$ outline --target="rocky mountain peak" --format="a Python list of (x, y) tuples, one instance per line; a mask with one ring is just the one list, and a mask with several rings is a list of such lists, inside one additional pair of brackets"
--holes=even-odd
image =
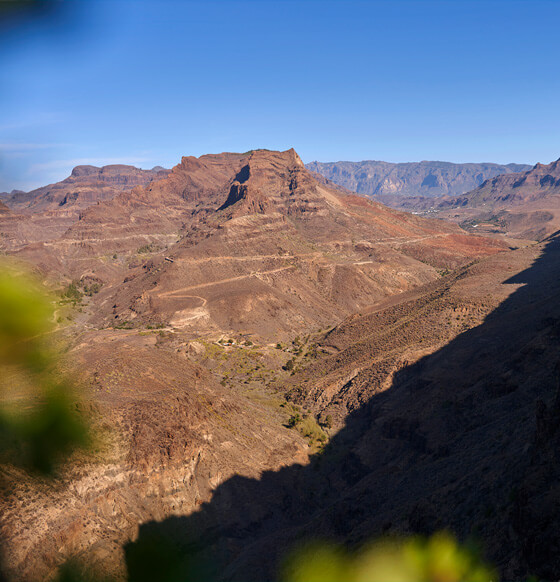
[(255, 150), (249, 153), (238, 173), (232, 181), (225, 201), (219, 210), (229, 209), (236, 216), (244, 214), (275, 212), (283, 214), (294, 214), (325, 209), (329, 196), (313, 174), (307, 169), (293, 148), (285, 151)]

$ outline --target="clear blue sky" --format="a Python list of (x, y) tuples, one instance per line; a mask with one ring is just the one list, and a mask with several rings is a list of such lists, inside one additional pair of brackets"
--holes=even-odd
[(428, 1), (228, 0), (216, 1), (162, 0), (70, 0), (52, 17), (4, 26), (0, 34), (0, 190), (27, 189), (64, 178), (76, 164), (132, 163), (143, 167), (176, 165), (181, 156), (264, 147), (272, 149), (296, 148), (305, 161), (364, 160), (411, 161), (425, 159), (457, 161), (549, 162), (560, 157), (560, 0)]

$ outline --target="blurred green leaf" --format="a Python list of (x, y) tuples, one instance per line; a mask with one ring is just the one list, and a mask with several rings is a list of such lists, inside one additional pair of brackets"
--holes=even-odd
[(71, 384), (59, 370), (59, 358), (52, 346), (53, 316), (52, 301), (35, 279), (8, 264), (0, 264), (0, 460), (48, 475), (77, 447), (85, 447), (88, 443), (88, 436), (84, 420), (77, 414)]
[(440, 532), (427, 539), (415, 537), (398, 540), (382, 540), (368, 546), (356, 553), (349, 553), (334, 545), (317, 542), (294, 552), (288, 559), (283, 578), (284, 582), (456, 582), (490, 582), (497, 579), (493, 570), (485, 565), (474, 550), (458, 544), (453, 536), (445, 532)]

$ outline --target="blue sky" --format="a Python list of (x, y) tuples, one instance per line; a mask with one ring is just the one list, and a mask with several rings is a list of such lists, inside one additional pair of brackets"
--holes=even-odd
[(272, 149), (295, 148), (306, 162), (374, 159), (392, 161), (432, 159), (454, 161), (549, 162), (560, 157), (560, 77), (559, 0), (479, 0), (415, 1), (243, 0), (133, 0), (75, 0), (64, 2), (54, 16), (11, 23), (0, 29), (0, 190), (28, 189), (64, 178), (75, 164), (131, 163), (143, 167), (175, 165), (181, 156), (264, 147)]

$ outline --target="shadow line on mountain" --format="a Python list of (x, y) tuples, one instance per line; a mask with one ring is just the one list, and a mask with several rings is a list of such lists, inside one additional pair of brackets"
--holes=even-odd
[[(259, 480), (234, 475), (216, 488), (210, 501), (193, 514), (141, 525), (138, 539), (124, 547), (130, 582), (153, 579), (154, 571), (158, 580), (276, 580), (287, 551), (317, 537), (342, 543), (351, 548), (380, 535), (426, 534), (448, 528), (461, 539), (477, 538), (487, 556), (509, 580), (535, 573), (548, 580), (560, 566), (554, 543), (560, 544), (560, 536), (539, 525), (539, 519), (554, 520), (537, 506), (527, 515), (525, 498), (532, 490), (539, 500), (556, 470), (537, 468), (548, 463), (536, 448), (538, 442), (536, 409), (544, 407), (545, 417), (555, 411), (560, 338), (560, 236), (557, 232), (546, 240), (542, 253), (529, 268), (505, 280), (503, 284), (523, 284), (486, 317), (482, 324), (461, 334), (445, 346), (395, 374), (391, 388), (372, 397), (363, 407), (348, 416), (345, 426), (307, 466), (295, 465), (264, 473)], [(542, 538), (542, 530), (555, 537), (553, 543)], [(534, 482), (534, 475), (543, 473), (542, 481)]]

